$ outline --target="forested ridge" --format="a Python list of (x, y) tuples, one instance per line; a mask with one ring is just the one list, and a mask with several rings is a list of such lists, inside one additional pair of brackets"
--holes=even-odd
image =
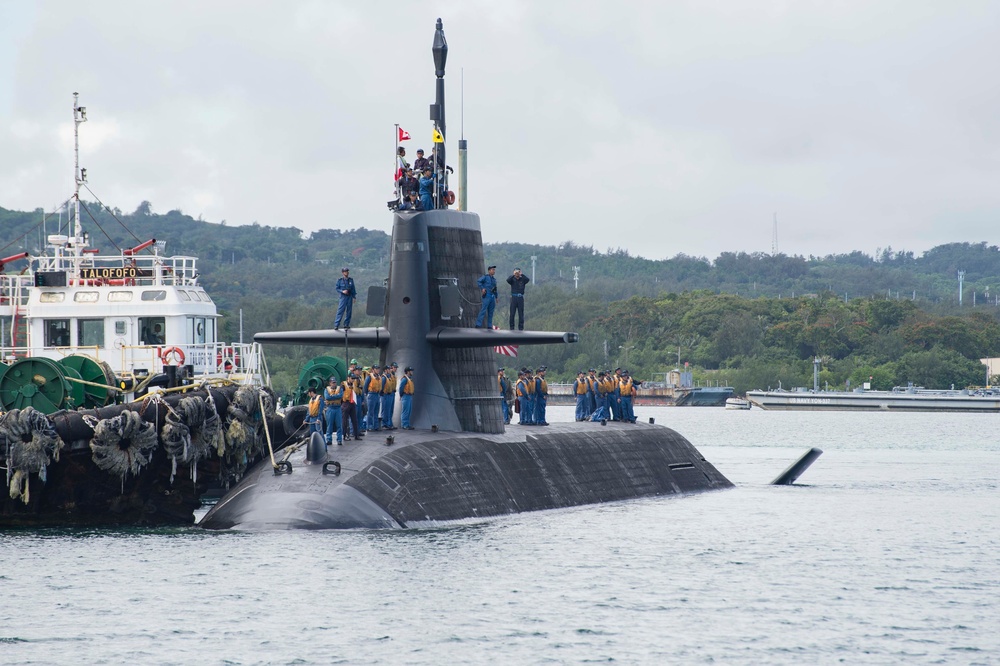
[[(986, 243), (948, 243), (919, 254), (887, 248), (871, 256), (860, 251), (822, 257), (726, 251), (713, 260), (680, 254), (666, 260), (647, 260), (613, 248), (603, 251), (569, 241), (556, 247), (516, 243), (485, 244), (486, 260), (497, 265), (500, 295), (495, 323), (505, 328), (509, 293), (503, 281), (516, 265), (535, 278), (526, 293), (527, 328), (579, 331), (582, 341), (574, 345), (523, 348), (519, 359), (498, 357), (500, 365), (548, 365), (550, 380), (570, 380), (579, 369), (624, 367), (646, 379), (688, 362), (698, 381), (733, 385), (738, 390), (811, 384), (813, 357), (822, 358), (821, 383), (835, 389), (869, 380), (879, 389), (910, 382), (929, 387), (981, 385), (987, 380), (978, 358), (1000, 355), (1000, 309), (995, 305), (1000, 288), (1000, 248)], [(387, 276), (390, 238), (386, 231), (326, 229), (306, 234), (294, 227), (238, 226), (196, 220), (176, 210), (156, 215), (148, 201), (129, 214), (85, 201), (83, 219), (93, 245), (108, 255), (152, 237), (167, 242), (166, 254), (197, 256), (202, 282), (225, 316), (220, 333), (226, 340), (237, 340), (242, 310), (244, 341), (259, 331), (332, 327), (336, 298), (332, 288), (342, 265), (349, 265), (360, 290), (354, 325), (376, 325), (363, 316), (367, 285), (380, 285)], [(39, 251), (45, 234), (58, 233), (60, 218), (37, 212), (0, 210), (0, 256)], [(294, 383), (299, 365), (311, 356), (333, 350), (281, 347), (268, 347), (267, 356), (279, 390)], [(957, 270), (965, 271), (964, 304), (959, 308)], [(370, 362), (376, 359), (371, 349), (355, 355)]]

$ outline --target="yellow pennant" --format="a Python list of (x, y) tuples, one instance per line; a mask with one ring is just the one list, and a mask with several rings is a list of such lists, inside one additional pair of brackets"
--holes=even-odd
[(444, 143), (444, 138), (440, 132), (435, 128), (433, 131), (433, 143)]

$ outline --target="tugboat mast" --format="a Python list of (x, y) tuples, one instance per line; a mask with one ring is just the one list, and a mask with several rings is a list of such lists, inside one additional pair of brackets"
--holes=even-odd
[(74, 205), (73, 246), (74, 270), (74, 278), (78, 278), (79, 261), (85, 245), (80, 217), (80, 186), (86, 182), (86, 169), (81, 169), (79, 163), (79, 127), (82, 123), (87, 121), (86, 108), (78, 104), (78, 92), (73, 92), (74, 130), (74, 181), (75, 185), (73, 199)]

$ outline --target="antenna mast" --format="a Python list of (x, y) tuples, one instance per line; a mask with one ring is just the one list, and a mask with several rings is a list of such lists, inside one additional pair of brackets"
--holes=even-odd
[(86, 108), (78, 105), (78, 93), (73, 93), (74, 101), (73, 105), (74, 117), (74, 152), (75, 156), (74, 173), (75, 186), (74, 193), (74, 225), (73, 232), (76, 243), (82, 242), (82, 228), (80, 222), (80, 207), (79, 194), (80, 186), (86, 182), (86, 169), (81, 169), (79, 165), (79, 125), (87, 121)]

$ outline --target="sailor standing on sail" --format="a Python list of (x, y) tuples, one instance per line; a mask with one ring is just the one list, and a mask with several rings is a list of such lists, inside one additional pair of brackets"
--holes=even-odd
[(514, 269), (514, 273), (505, 280), (511, 285), (511, 297), (509, 321), (509, 328), (514, 331), (515, 318), (515, 314), (518, 314), (518, 330), (524, 330), (524, 292), (526, 284), (530, 282), (530, 278), (523, 274), (519, 267)]
[(481, 290), (482, 294), (482, 305), (475, 324), (475, 328), (482, 328), (485, 320), (487, 330), (493, 330), (493, 316), (496, 304), (497, 290), (497, 283), (495, 278), (496, 266), (488, 266), (488, 272), (480, 278), (477, 283)]
[(354, 281), (349, 275), (349, 267), (342, 267), (342, 276), (337, 282), (335, 288), (339, 295), (339, 303), (335, 320), (335, 330), (339, 330), (342, 320), (345, 330), (349, 330), (352, 316), (353, 303), (357, 297), (357, 293)]

